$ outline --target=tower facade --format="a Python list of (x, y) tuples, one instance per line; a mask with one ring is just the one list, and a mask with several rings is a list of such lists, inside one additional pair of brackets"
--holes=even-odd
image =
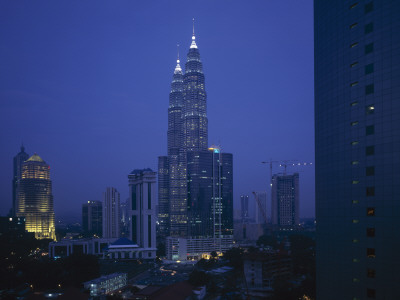
[(34, 154), (22, 164), (21, 178), (18, 187), (18, 203), (16, 211), (17, 217), (25, 217), (25, 229), (29, 232), (34, 232), (37, 239), (55, 239), (55, 221), (52, 190), (52, 183), (50, 177), (50, 168), (42, 158), (36, 154)]
[(94, 234), (100, 237), (102, 236), (102, 230), (103, 224), (102, 217), (103, 203), (100, 201), (89, 201), (82, 205), (82, 228), (84, 232), (90, 234)]
[(400, 142), (400, 51), (400, 2), (385, 0), (377, 1), (330, 1), (314, 0), (315, 64), (315, 134), (317, 246), (317, 299), (374, 299), (400, 299), (400, 292), (398, 288), (400, 260), (397, 250), (400, 246), (400, 232), (397, 227), (400, 216)]
[[(224, 249), (232, 243), (233, 223), (233, 197), (232, 154), (224, 153), (218, 148), (208, 148), (208, 126), (205, 84), (205, 78), (194, 31), (185, 66), (185, 72), (181, 69), (179, 57), (174, 71), (169, 100), (168, 117), (168, 156), (160, 156), (158, 164), (159, 170), (158, 176), (159, 180), (159, 233), (168, 238), (167, 247), (171, 244), (171, 249), (167, 249), (168, 256), (177, 258), (198, 257), (205, 248), (210, 252), (217, 249), (211, 238), (221, 238), (227, 236)], [(187, 249), (192, 248), (191, 243), (202, 246), (189, 255)], [(212, 250), (206, 245), (214, 245)]]
[(271, 203), (271, 210), (272, 224), (281, 227), (293, 227), (299, 225), (299, 173), (295, 173), (292, 175), (281, 175), (275, 174), (272, 178)]
[(155, 204), (156, 206), (155, 197), (156, 189), (155, 185), (156, 181), (156, 172), (154, 172), (150, 169), (134, 169), (128, 176), (129, 181), (130, 205), (129, 213), (131, 222), (130, 235), (130, 239), (141, 248), (144, 248), (146, 253), (148, 253), (146, 258), (155, 258), (156, 246), (156, 223)]
[(103, 230), (102, 234), (104, 238), (120, 238), (120, 194), (115, 187), (107, 187), (106, 191), (103, 194), (103, 205), (102, 212)]
[(18, 188), (22, 175), (22, 166), (25, 161), (29, 158), (29, 156), (25, 151), (25, 150), (24, 146), (21, 146), (21, 151), (14, 157), (13, 162), (13, 170), (12, 191), (12, 207), (11, 214), (13, 217), (16, 216), (17, 209), (18, 205)]

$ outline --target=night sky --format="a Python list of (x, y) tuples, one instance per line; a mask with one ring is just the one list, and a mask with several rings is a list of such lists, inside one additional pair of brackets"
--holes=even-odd
[[(274, 1), (270, 0), (248, 1), (216, 0), (178, 1), (29, 1), (2, 0), (0, 6), (0, 215), (6, 215), (11, 207), (12, 195), (12, 162), (23, 141), (27, 154), (37, 153), (50, 165), (56, 218), (75, 216), (78, 221), (81, 217), (81, 204), (88, 200), (101, 200), (106, 186), (114, 186), (120, 191), (122, 202), (128, 197), (127, 174), (136, 168), (149, 167), (157, 171), (157, 157), (167, 153), (167, 111), (171, 80), (176, 63), (176, 44), (180, 43), (182, 68), (191, 42), (192, 18), (195, 18), (196, 41), (199, 48), (205, 74), (209, 125), (209, 144), (221, 144), (223, 151), (234, 154), (234, 201), (238, 209), (240, 195), (266, 189), (269, 181), (269, 167), (260, 163), (267, 160), (297, 160), (301, 162), (314, 162), (313, 81), (313, 25), (311, 0)], [(300, 173), (300, 217), (314, 217), (314, 166), (306, 166), (301, 168), (287, 168)], [(274, 165), (274, 173), (284, 171), (278, 165)]]

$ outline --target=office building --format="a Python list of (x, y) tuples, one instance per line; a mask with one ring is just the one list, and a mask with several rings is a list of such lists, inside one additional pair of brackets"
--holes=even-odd
[(233, 187), (232, 172), (232, 155), (227, 153), (221, 153), (221, 149), (217, 147), (208, 150), (208, 121), (206, 109), (206, 102), (205, 79), (194, 32), (187, 57), (184, 73), (180, 65), (179, 55), (173, 76), (169, 98), (168, 119), (168, 156), (159, 156), (159, 213), (159, 232), (163, 237), (207, 239), (233, 234), (233, 206), (232, 191)]
[(315, 123), (317, 254), (317, 299), (400, 299), (399, 280), (400, 257), (398, 251), (400, 244), (399, 218), (400, 214), (400, 77), (400, 2), (387, 0), (375, 1), (368, 0), (356, 1), (329, 1), (315, 0), (314, 4), (315, 60)]
[(14, 157), (13, 162), (13, 170), (12, 191), (12, 198), (13, 196), (12, 203), (11, 216), (15, 218), (18, 205), (18, 187), (21, 179), (22, 171), (22, 165), (29, 157), (29, 156), (25, 151), (25, 149), (23, 145), (21, 147), (21, 151)]
[(120, 194), (115, 188), (111, 187), (107, 187), (106, 191), (103, 194), (103, 206), (102, 213), (103, 227), (102, 238), (120, 238)]
[(282, 229), (286, 229), (293, 228), (299, 225), (299, 173), (294, 173), (293, 175), (281, 174), (277, 174), (273, 175), (272, 179), (271, 200), (271, 212), (272, 224)]
[(16, 213), (17, 217), (25, 217), (25, 229), (29, 232), (34, 232), (37, 239), (55, 239), (55, 221), (52, 190), (52, 183), (50, 179), (50, 166), (39, 156), (35, 153), (22, 164), (21, 178), (17, 189), (18, 193), (18, 203)]
[(92, 201), (87, 202), (82, 205), (82, 229), (84, 233), (91, 235), (95, 235), (101, 238), (102, 234), (102, 225), (103, 227), (102, 217), (103, 203), (100, 201)]
[(130, 238), (132, 242), (140, 248), (142, 248), (146, 256), (142, 258), (152, 259), (156, 257), (156, 213), (155, 215), (156, 172), (154, 172), (148, 168), (146, 169), (134, 169), (128, 176), (129, 182), (130, 204), (130, 210), (129, 215), (131, 224), (130, 233)]

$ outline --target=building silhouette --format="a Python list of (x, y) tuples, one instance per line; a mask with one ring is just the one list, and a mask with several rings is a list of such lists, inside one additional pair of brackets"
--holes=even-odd
[(103, 238), (120, 238), (120, 193), (113, 187), (107, 187), (106, 191), (103, 193), (102, 216), (103, 225), (102, 234)]
[(299, 174), (297, 173), (292, 174), (294, 175), (278, 174), (273, 175), (272, 179), (271, 202), (271, 211), (272, 225), (278, 226), (280, 228), (292, 228), (299, 225)]
[[(233, 229), (233, 199), (232, 154), (222, 153), (220, 147), (208, 147), (208, 124), (206, 104), (207, 97), (205, 89), (205, 79), (194, 32), (185, 65), (185, 72), (181, 69), (179, 57), (174, 71), (169, 98), (168, 119), (168, 155), (159, 157), (158, 165), (159, 195), (159, 224), (158, 231), (161, 237), (181, 238), (180, 243), (176, 240), (169, 240), (168, 245), (190, 245), (190, 241), (185, 239), (196, 238), (196, 243), (200, 243), (201, 240), (216, 237), (222, 238), (222, 235), (229, 235), (231, 240)], [(208, 247), (196, 247), (202, 251)]]
[(17, 217), (25, 217), (25, 227), (28, 232), (35, 232), (35, 239), (55, 239), (55, 221), (52, 190), (52, 183), (50, 177), (50, 167), (40, 156), (35, 153), (22, 164), (21, 178), (17, 187), (18, 195), (18, 202), (16, 210)]
[(103, 227), (102, 217), (103, 203), (100, 201), (89, 201), (82, 205), (82, 228), (83, 232), (100, 237), (102, 236), (102, 225)]
[(399, 280), (400, 255), (396, 249), (400, 249), (399, 219), (400, 215), (400, 78), (400, 2), (387, 0), (377, 1), (329, 1), (315, 0), (314, 4), (315, 60), (315, 123), (317, 254), (317, 299), (400, 299)]
[[(255, 192), (258, 198), (259, 202), (259, 204), (255, 198), (254, 200), (255, 218), (255, 223), (258, 224), (264, 224), (268, 221), (266, 220), (267, 216), (267, 192), (265, 191), (257, 191)], [(260, 204), (261, 206), (263, 208), (260, 208)]]
[(29, 156), (25, 151), (25, 149), (23, 145), (21, 147), (21, 151), (14, 157), (13, 162), (13, 170), (12, 191), (12, 198), (13, 196), (12, 203), (11, 216), (15, 218), (18, 205), (18, 187), (21, 179), (22, 171), (22, 166), (25, 161), (29, 158)]

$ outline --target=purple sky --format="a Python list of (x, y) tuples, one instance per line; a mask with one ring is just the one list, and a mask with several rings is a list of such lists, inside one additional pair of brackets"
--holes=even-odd
[[(248, 1), (218, 0), (198, 1), (55, 1), (5, 0), (0, 2), (0, 156), (2, 160), (0, 171), (0, 214), (5, 215), (11, 207), (12, 160), (23, 142), (29, 154), (38, 153), (51, 167), (56, 218), (73, 214), (80, 220), (81, 204), (88, 200), (101, 200), (106, 186), (115, 186), (120, 192), (122, 201), (128, 197), (127, 175), (132, 169), (149, 167), (157, 171), (157, 156), (166, 154), (167, 110), (171, 79), (176, 62), (176, 43), (181, 43), (181, 60), (184, 64), (191, 40), (192, 18), (196, 19), (196, 38), (204, 68), (207, 96), (210, 144), (221, 144), (224, 150), (234, 154), (234, 196), (237, 207), (241, 193), (250, 195), (253, 190), (265, 190), (269, 177), (269, 168), (259, 162), (271, 159), (278, 160), (296, 159), (302, 162), (314, 162), (313, 91), (313, 34), (312, 1), (274, 1), (270, 0)], [(306, 217), (314, 216), (314, 166), (287, 169), (300, 172), (300, 215)], [(275, 164), (274, 172), (283, 171)]]

